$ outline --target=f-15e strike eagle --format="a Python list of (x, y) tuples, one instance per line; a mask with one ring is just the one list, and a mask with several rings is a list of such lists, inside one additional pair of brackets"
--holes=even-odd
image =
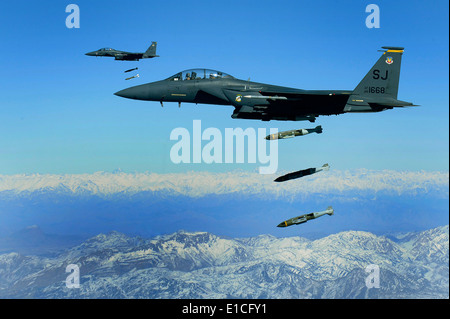
[(224, 105), (231, 105), (235, 108), (231, 118), (254, 119), (266, 121), (274, 120), (293, 121), (307, 120), (314, 122), (318, 116), (329, 115), (336, 115), (352, 112), (378, 112), (399, 107), (415, 106), (411, 103), (403, 101), (397, 99), (399, 83), (401, 61), (404, 48), (400, 47), (383, 47), (382, 55), (354, 90), (305, 90), (253, 82), (237, 79), (228, 74), (219, 71), (207, 69), (193, 69), (180, 72), (164, 80), (132, 87), (120, 91), (114, 94), (122, 97), (139, 100), (164, 102), (193, 103)]
[(84, 54), (88, 56), (107, 57), (113, 57), (117, 60), (124, 61), (138, 61), (141, 59), (159, 57), (159, 55), (156, 55), (157, 42), (152, 42), (151, 46), (147, 50), (146, 52), (142, 53), (135, 53), (117, 50), (110, 48), (103, 48), (96, 51), (91, 52)]

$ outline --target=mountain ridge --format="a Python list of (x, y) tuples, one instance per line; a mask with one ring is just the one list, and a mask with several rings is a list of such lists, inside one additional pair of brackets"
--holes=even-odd
[[(205, 232), (190, 232), (182, 231), (152, 238), (130, 237), (117, 232), (97, 235), (55, 257), (24, 256), (14, 253), (0, 255), (0, 298), (213, 298), (422, 298), (448, 298), (448, 225), (417, 233), (410, 233), (406, 241), (401, 238), (396, 242), (385, 236), (377, 236), (369, 232), (353, 231), (340, 232), (317, 240), (310, 240), (299, 237), (278, 238), (264, 235), (248, 238), (228, 238)], [(69, 289), (65, 287), (65, 266), (76, 263), (80, 269), (81, 289)], [(380, 289), (365, 287), (365, 280), (368, 275), (365, 267), (376, 264), (380, 269)], [(439, 247), (430, 252), (430, 247)]]
[(300, 194), (323, 193), (344, 193), (350, 190), (354, 192), (376, 194), (380, 192), (387, 192), (399, 195), (404, 194), (422, 194), (432, 192), (437, 192), (448, 196), (449, 190), (449, 172), (428, 172), (424, 171), (416, 172), (385, 170), (378, 171), (363, 169), (341, 171), (337, 170), (306, 177), (298, 181), (279, 184), (273, 183), (274, 175), (263, 175), (256, 173), (239, 171), (224, 173), (196, 172), (159, 174), (155, 173), (119, 173), (98, 172), (91, 174), (67, 174), (63, 175), (45, 174), (0, 175), (0, 196), (25, 196), (35, 193), (49, 193), (56, 192), (68, 194), (109, 196), (122, 194), (127, 196), (145, 192), (155, 192), (164, 193), (170, 196), (179, 195), (198, 197), (214, 194), (218, 195), (229, 194), (234, 194), (238, 195), (243, 192), (247, 194), (270, 194), (277, 197), (287, 197)]

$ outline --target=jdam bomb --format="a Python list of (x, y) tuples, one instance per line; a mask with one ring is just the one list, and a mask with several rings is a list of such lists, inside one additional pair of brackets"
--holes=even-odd
[(270, 140), (285, 139), (291, 138), (299, 136), (303, 136), (314, 132), (319, 134), (323, 131), (321, 126), (317, 126), (316, 128), (310, 129), (304, 129), (292, 130), (280, 132), (276, 134), (271, 134), (265, 137), (266, 140)]
[(295, 179), (314, 174), (323, 170), (329, 171), (329, 165), (325, 163), (322, 167), (312, 168), (305, 169), (290, 173), (287, 174), (279, 177), (274, 180), (276, 182), (282, 182), (290, 180)]
[(334, 214), (334, 211), (331, 205), (325, 211), (319, 212), (315, 212), (307, 214), (292, 218), (288, 220), (284, 221), (277, 226), (278, 227), (288, 227), (288, 226), (301, 224), (307, 222), (308, 220), (315, 219), (322, 216), (326, 214), (330, 215), (330, 216)]

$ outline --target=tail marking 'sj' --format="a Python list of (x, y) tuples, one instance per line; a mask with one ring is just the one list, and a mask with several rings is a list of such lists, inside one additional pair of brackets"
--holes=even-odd
[(373, 112), (381, 111), (395, 107), (413, 106), (412, 103), (401, 101), (397, 99), (399, 84), (400, 74), (402, 55), (404, 51), (404, 47), (389, 47), (385, 46), (382, 55), (354, 90), (345, 107), (343, 112)]

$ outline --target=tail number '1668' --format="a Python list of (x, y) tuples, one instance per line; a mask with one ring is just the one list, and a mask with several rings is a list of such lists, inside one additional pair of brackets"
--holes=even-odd
[(365, 93), (377, 93), (384, 94), (385, 92), (385, 88), (383, 87), (365, 87), (364, 92)]

